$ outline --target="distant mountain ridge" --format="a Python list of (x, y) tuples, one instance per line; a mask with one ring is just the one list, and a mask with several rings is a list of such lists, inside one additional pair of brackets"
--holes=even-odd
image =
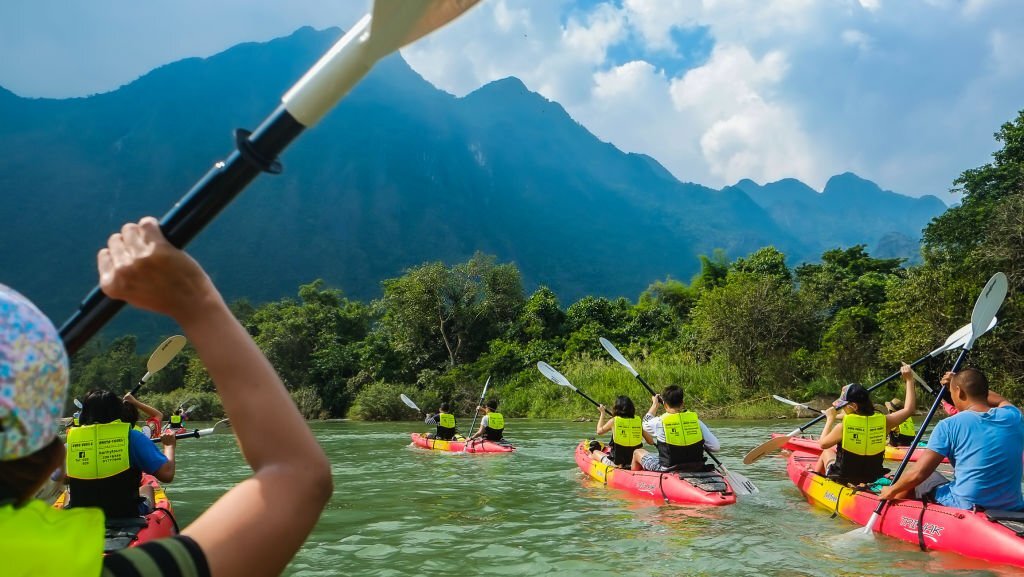
[[(530, 91), (516, 78), (499, 79), (459, 99), (432, 86), (396, 55), (384, 60), (317, 128), (302, 136), (283, 156), (284, 174), (261, 177), (190, 247), (230, 298), (245, 296), (258, 302), (293, 294), (298, 284), (320, 277), (358, 299), (378, 296), (380, 281), (427, 260), (461, 261), (478, 249), (518, 263), (529, 286), (548, 284), (568, 303), (585, 294), (634, 297), (652, 281), (670, 276), (687, 279), (698, 270), (697, 256), (721, 247), (733, 258), (772, 243), (797, 262), (817, 258), (825, 247), (863, 243), (872, 246), (888, 234), (918, 235), (923, 225), (946, 208), (937, 198), (914, 199), (887, 192), (851, 174), (834, 177), (822, 194), (790, 180), (760, 186), (748, 180), (720, 190), (679, 181), (651, 156), (625, 153), (593, 136), (558, 104)], [(279, 97), (341, 33), (302, 28), (290, 36), (265, 43), (245, 43), (206, 59), (192, 58), (165, 65), (110, 93), (68, 100), (24, 99), (0, 88), (0, 184), (13, 218), (0, 228), (0, 282), (19, 288), (58, 319), (69, 313), (95, 281), (95, 252), (124, 220), (165, 213), (210, 165), (229, 153), (233, 128), (254, 126), (277, 105)]]

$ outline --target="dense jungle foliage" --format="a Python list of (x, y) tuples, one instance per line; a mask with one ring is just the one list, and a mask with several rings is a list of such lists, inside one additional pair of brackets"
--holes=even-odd
[[(615, 343), (652, 385), (683, 384), (690, 405), (708, 417), (746, 417), (788, 414), (789, 409), (769, 399), (772, 392), (804, 400), (814, 395), (834, 395), (845, 382), (874, 382), (940, 345), (952, 331), (969, 322), (974, 299), (993, 272), (1004, 271), (1010, 279), (1010, 292), (995, 329), (978, 341), (968, 363), (988, 371), (993, 388), (1019, 402), (1024, 398), (1024, 172), (1024, 110), (994, 136), (1002, 145), (989, 164), (965, 171), (953, 184), (963, 201), (932, 221), (923, 232), (922, 264), (908, 267), (898, 259), (872, 258), (861, 245), (826, 251), (818, 262), (789, 267), (783, 254), (770, 246), (731, 261), (722, 251), (701, 258), (701, 270), (689, 283), (670, 278), (654, 282), (635, 301), (588, 296), (566, 306), (545, 286), (526, 295), (518, 268), (481, 253), (461, 264), (426, 263), (383, 283), (383, 297), (370, 303), (353, 301), (318, 280), (299, 288), (297, 296), (256, 306), (241, 300), (232, 308), (278, 371), (307, 418), (411, 419), (415, 414), (398, 400), (403, 392), (428, 411), (444, 399), (454, 400), (463, 415), (472, 410), (488, 375), (504, 414), (515, 417), (580, 417), (596, 413), (584, 400), (542, 378), (534, 364), (546, 360), (593, 397), (610, 404), (616, 394), (630, 394), (641, 408), (649, 405), (646, 394), (628, 372), (610, 358), (597, 341), (603, 336)], [(138, 351), (135, 337), (124, 336), (108, 342), (95, 342), (73, 358), (73, 394), (97, 387), (127, 391), (144, 372), (149, 351)], [(151, 380), (140, 396), (166, 411), (183, 403), (198, 404), (194, 417), (215, 417), (222, 411), (209, 378), (193, 351), (189, 347)], [(939, 357), (918, 370), (933, 382), (953, 361)], [(875, 399), (901, 393), (893, 387)], [(631, 274), (625, 262), (621, 274)]]

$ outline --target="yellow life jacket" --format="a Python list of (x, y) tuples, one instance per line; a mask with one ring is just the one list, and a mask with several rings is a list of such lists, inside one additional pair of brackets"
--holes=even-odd
[(43, 501), (33, 500), (18, 509), (9, 504), (0, 507), (0, 556), (3, 560), (3, 576), (8, 577), (34, 577), (46, 575), (92, 576), (101, 574), (105, 539), (104, 514), (99, 508), (88, 508), (59, 510), (48, 507)]
[(504, 422), (503, 415), (499, 413), (495, 412), (491, 412), (487, 414), (488, 422), (488, 428), (496, 430), (500, 430), (504, 429)]
[(916, 428), (912, 417), (906, 420), (899, 425), (898, 430), (898, 434), (908, 437), (912, 437), (916, 436)]
[(643, 444), (642, 429), (642, 421), (640, 417), (627, 418), (617, 416), (614, 417), (613, 436), (613, 440), (615, 444), (625, 447), (635, 447)]
[(136, 424), (132, 426), (132, 430), (139, 431), (137, 432), (144, 433), (144, 431), (143, 427), (137, 424)]
[(841, 445), (842, 449), (854, 455), (871, 456), (883, 453), (885, 449), (887, 436), (886, 417), (879, 412), (871, 416), (852, 414), (845, 415), (843, 419), (843, 435)]
[(455, 418), (453, 414), (445, 413), (440, 413), (438, 423), (439, 421), (439, 426), (448, 429), (454, 429), (456, 425)]
[(129, 457), (129, 425), (120, 421), (115, 421), (111, 423), (81, 426), (68, 430), (67, 441), (66, 470), (67, 476), (76, 479), (91, 480), (108, 478), (128, 470), (130, 466)]
[(675, 446), (689, 446), (697, 443), (703, 441), (703, 435), (699, 423), (698, 415), (691, 411), (685, 411), (683, 412), (666, 414), (662, 416), (662, 423), (665, 429), (666, 443)]
[(79, 415), (81, 414), (76, 412), (73, 416), (73, 425), (77, 427), (78, 426), (80, 426), (80, 418)]
[(180, 425), (182, 422), (182, 416), (180, 415), (175, 414), (170, 416), (169, 421), (172, 425)]

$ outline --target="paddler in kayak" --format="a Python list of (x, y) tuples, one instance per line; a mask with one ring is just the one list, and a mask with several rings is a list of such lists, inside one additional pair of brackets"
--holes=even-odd
[[(135, 406), (124, 402), (110, 391), (94, 389), (84, 397), (80, 426), (68, 431), (65, 472), (71, 497), (66, 508), (85, 507), (99, 507), (107, 518), (129, 518), (149, 514), (155, 505), (152, 486), (140, 486), (143, 472), (150, 474), (163, 483), (173, 482), (175, 472), (175, 452), (176, 440), (173, 434), (165, 432), (161, 439), (163, 451), (158, 450), (148, 435), (131, 428), (136, 423), (137, 413)], [(123, 421), (126, 411), (135, 415), (127, 422)]]
[(455, 439), (457, 433), (455, 416), (451, 412), (451, 407), (449, 402), (445, 401), (440, 404), (439, 409), (437, 414), (428, 414), (423, 423), (430, 425), (436, 425), (436, 431), (433, 433), (427, 433), (426, 438), (444, 440), (451, 440)]
[[(916, 427), (912, 417), (908, 417), (905, 421), (901, 422), (898, 426), (890, 431), (888, 437), (888, 445), (895, 447), (907, 447), (911, 445), (916, 435)], [(897, 398), (895, 398), (885, 404), (886, 409), (890, 415), (903, 407), (903, 401)]]
[[(985, 375), (977, 369), (966, 369), (956, 373), (946, 373), (941, 382), (948, 387), (956, 413), (936, 424), (915, 465), (908, 469), (894, 485), (882, 489), (881, 499), (920, 498), (930, 499), (945, 506), (963, 509), (978, 507), (993, 510), (1022, 511), (1024, 507), (1021, 484), (1024, 473), (1024, 424), (1020, 410), (1003, 397), (990, 389)], [(948, 458), (955, 470), (955, 478), (951, 481), (935, 471), (944, 458)]]
[(169, 424), (168, 428), (173, 429), (184, 429), (184, 422), (183, 409), (179, 406), (170, 417), (169, 420)]
[[(863, 385), (855, 383), (846, 385), (842, 390), (840, 397), (825, 411), (826, 421), (818, 442), (822, 450), (813, 470), (841, 483), (854, 484), (873, 483), (886, 473), (883, 464), (888, 432), (907, 419), (912, 413), (916, 404), (915, 382), (912, 369), (906, 363), (900, 368), (906, 387), (904, 407), (888, 415), (884, 415), (876, 411), (867, 390)], [(837, 423), (837, 411), (844, 412), (842, 422)]]
[(628, 396), (618, 396), (612, 408), (613, 418), (606, 421), (607, 415), (607, 409), (603, 404), (598, 406), (600, 414), (596, 429), (596, 435), (600, 436), (612, 432), (609, 452), (602, 451), (599, 441), (592, 441), (590, 446), (591, 456), (607, 465), (623, 468), (631, 468), (635, 450), (642, 448), (643, 440), (653, 445), (655, 442), (652, 436), (644, 430), (641, 418), (637, 416), (634, 403)]
[(97, 256), (101, 288), (109, 297), (170, 317), (184, 329), (217, 388), (243, 454), (254, 470), (253, 475), (228, 491), (177, 536), (152, 541), (103, 556), (105, 527), (102, 510), (88, 506), (59, 511), (32, 496), (64, 461), (64, 443), (57, 435), (59, 416), (67, 401), (68, 358), (56, 328), (32, 303), (14, 291), (0, 284), (0, 526), (4, 527), (0, 545), (3, 575), (110, 575), (279, 575), (309, 534), (333, 490), (329, 463), (269, 362), (239, 324), (204, 271), (188, 255), (166, 242), (155, 218), (147, 217), (137, 224), (130, 223), (108, 240), (108, 247)]
[(498, 402), (497, 398), (491, 398), (481, 407), (477, 407), (478, 412), (483, 412), (479, 429), (467, 439), (468, 443), (475, 439), (482, 438), (488, 441), (499, 443), (504, 442), (503, 434), (505, 429), (505, 425), (503, 415), (497, 412)]
[[(701, 472), (712, 469), (706, 463), (704, 451), (717, 452), (720, 448), (719, 441), (707, 426), (699, 420), (697, 414), (684, 408), (684, 392), (679, 386), (670, 385), (659, 395), (652, 396), (652, 405), (643, 419), (642, 429), (653, 438), (658, 449), (658, 454), (650, 453), (641, 448), (634, 451), (631, 466), (632, 470)], [(665, 414), (657, 416), (658, 408), (664, 404)]]

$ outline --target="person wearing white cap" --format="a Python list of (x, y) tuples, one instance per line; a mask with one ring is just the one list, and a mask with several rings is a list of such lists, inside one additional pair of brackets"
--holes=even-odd
[(67, 397), (68, 361), (61, 341), (51, 322), (23, 296), (0, 284), (0, 555), (3, 577), (58, 575), (90, 576), (108, 575), (279, 575), (315, 524), (333, 489), (329, 463), (274, 370), (233, 315), (201, 266), (165, 239), (156, 220), (150, 217), (125, 225), (97, 255), (101, 289), (109, 296), (139, 308), (170, 316), (184, 329), (215, 384), (245, 457), (253, 469), (253, 475), (228, 491), (176, 537), (151, 541), (104, 557), (104, 516), (99, 508), (56, 510), (31, 497), (64, 459), (64, 445), (56, 433)]

